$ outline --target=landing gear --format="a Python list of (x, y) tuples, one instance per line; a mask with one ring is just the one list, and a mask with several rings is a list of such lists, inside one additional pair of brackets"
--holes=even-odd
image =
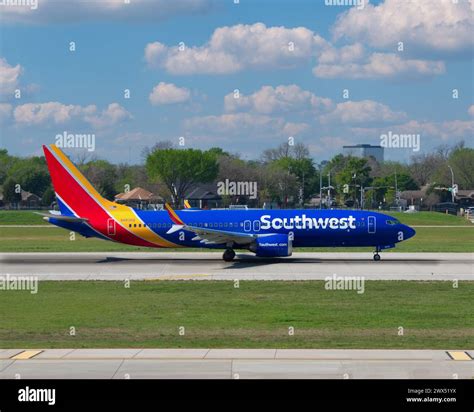
[(378, 246), (376, 246), (376, 250), (374, 251), (374, 255), (373, 257), (374, 261), (380, 261), (381, 257), (379, 253), (380, 251), (380, 247)]
[(223, 254), (223, 260), (227, 262), (231, 262), (235, 257), (235, 252), (232, 248), (227, 248)]

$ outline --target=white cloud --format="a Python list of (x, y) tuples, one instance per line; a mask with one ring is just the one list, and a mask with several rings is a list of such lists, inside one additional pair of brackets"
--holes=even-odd
[(352, 134), (366, 137), (368, 136), (377, 137), (390, 131), (395, 134), (420, 134), (423, 147), (440, 145), (439, 144), (445, 142), (454, 142), (460, 139), (470, 139), (474, 134), (474, 120), (449, 120), (440, 122), (420, 120), (409, 120), (404, 123), (393, 125), (389, 127), (376, 127), (372, 128), (362, 127), (357, 127), (351, 128)]
[(353, 124), (376, 123), (391, 123), (405, 120), (407, 115), (403, 112), (392, 111), (389, 107), (381, 103), (369, 100), (365, 100), (361, 101), (349, 101), (337, 104), (335, 109), (330, 113), (320, 116), (320, 121), (324, 124), (332, 123), (333, 124)]
[(170, 73), (183, 75), (188, 74), (217, 74), (234, 73), (247, 68), (288, 68), (310, 59), (327, 46), (327, 42), (312, 31), (303, 27), (291, 28), (281, 27), (267, 27), (262, 23), (256, 23), (252, 25), (241, 24), (229, 27), (221, 27), (216, 29), (207, 43), (202, 46), (185, 47), (182, 51), (179, 47), (169, 47), (159, 42), (149, 43), (145, 49), (145, 59), (150, 67), (163, 68)]
[(116, 124), (131, 117), (127, 111), (117, 103), (110, 104), (106, 109), (99, 113), (95, 105), (82, 106), (76, 105), (68, 105), (58, 102), (49, 102), (45, 103), (29, 103), (17, 106), (13, 113), (16, 124), (31, 126), (34, 125), (42, 125), (51, 122), (57, 125), (67, 123), (76, 120), (87, 122), (96, 128), (101, 128), (111, 126)]
[(226, 112), (249, 111), (265, 114), (299, 111), (307, 111), (311, 110), (324, 112), (333, 106), (331, 99), (318, 97), (311, 92), (301, 89), (298, 85), (281, 85), (276, 87), (268, 86), (264, 86), (260, 89), (252, 94), (247, 96), (240, 93), (237, 99), (233, 92), (225, 96), (224, 100), (224, 104)]
[(380, 48), (395, 50), (399, 41), (404, 41), (405, 49), (409, 53), (415, 49), (432, 53), (453, 53), (469, 51), (474, 44), (474, 35), (473, 4), (471, 0), (467, 1), (439, 0), (435, 2), (431, 0), (402, 1), (397, 0), (387, 0), (377, 5), (367, 4), (363, 10), (351, 9), (339, 16), (333, 28), (333, 33), (336, 40), (344, 37)]
[(10, 104), (4, 103), (0, 103), (0, 123), (4, 123), (11, 117), (12, 111), (12, 105)]
[(4, 58), (0, 58), (0, 95), (8, 95), (13, 96), (14, 90), (18, 88), (19, 84), (19, 78), (23, 71), (23, 68), (18, 64), (15, 66), (11, 66)]
[(474, 105), (471, 105), (468, 109), (468, 114), (472, 117), (474, 117)]
[(392, 53), (373, 53), (364, 61), (360, 49), (350, 50), (343, 48), (339, 51), (333, 49), (324, 54), (318, 64), (313, 70), (314, 75), (321, 78), (344, 78), (359, 79), (390, 78), (407, 77), (411, 78), (432, 76), (445, 73), (445, 64), (441, 61), (435, 61), (412, 59), (402, 59), (399, 55)]
[(20, 124), (31, 125), (36, 125), (43, 124), (47, 122), (52, 122), (55, 124), (63, 124), (81, 116), (86, 112), (90, 111), (91, 112), (95, 111), (95, 106), (88, 106), (84, 108), (76, 105), (67, 105), (57, 102), (48, 102), (46, 103), (29, 103), (17, 106), (14, 110), (14, 117), (16, 122)]
[(365, 58), (366, 54), (365, 50), (362, 44), (356, 42), (355, 44), (344, 46), (338, 49), (332, 46), (329, 47), (323, 51), (319, 57), (318, 61), (320, 64), (347, 63), (355, 62), (360, 61)]
[(121, 106), (117, 103), (110, 103), (107, 108), (100, 113), (89, 114), (89, 113), (85, 116), (84, 120), (89, 123), (94, 127), (99, 129), (109, 127), (115, 125), (124, 121), (132, 118), (131, 114), (127, 111)]
[(310, 152), (313, 156), (318, 156), (323, 155), (327, 158), (328, 155), (336, 154), (341, 152), (343, 146), (354, 143), (347, 139), (336, 136), (321, 136), (316, 142), (312, 141), (308, 143), (308, 147)]
[(191, 96), (190, 91), (186, 88), (181, 88), (171, 83), (160, 82), (159, 84), (155, 86), (149, 96), (150, 102), (154, 105), (172, 104), (185, 102), (189, 100)]
[(284, 119), (265, 115), (245, 113), (231, 113), (233, 114), (214, 115), (188, 118), (184, 122), (184, 127), (191, 135), (198, 135), (202, 134), (207, 135), (224, 135), (228, 137), (240, 137), (245, 139), (262, 138), (266, 138), (278, 136), (284, 137), (293, 136), (306, 130), (309, 126), (304, 123), (294, 123), (285, 121)]
[(113, 0), (95, 1), (73, 0), (62, 1), (54, 0), (37, 0), (37, 7), (34, 7), (34, 1), (30, 0), (31, 6), (2, 6), (2, 23), (46, 24), (85, 21), (108, 21), (112, 20), (135, 21), (156, 21), (185, 14), (203, 13), (211, 9), (213, 4), (212, 0), (132, 0), (128, 3), (123, 0)]

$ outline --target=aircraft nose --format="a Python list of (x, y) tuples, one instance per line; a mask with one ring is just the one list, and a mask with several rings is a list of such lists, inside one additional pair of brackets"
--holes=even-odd
[(406, 225), (403, 225), (404, 238), (407, 239), (412, 238), (414, 235), (415, 237), (416, 232), (414, 229)]

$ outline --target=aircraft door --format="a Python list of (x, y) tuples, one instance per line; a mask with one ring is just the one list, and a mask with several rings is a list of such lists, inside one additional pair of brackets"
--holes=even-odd
[(252, 224), (250, 220), (245, 220), (244, 223), (244, 231), (246, 232), (250, 232), (251, 230), (251, 228)]
[(260, 231), (260, 221), (258, 220), (254, 220), (253, 223), (253, 231), (256, 232)]
[(115, 219), (111, 218), (109, 218), (107, 222), (107, 231), (108, 235), (113, 236), (116, 234), (116, 224)]
[(372, 234), (376, 233), (376, 217), (374, 216), (369, 216), (368, 219), (368, 233), (372, 233)]

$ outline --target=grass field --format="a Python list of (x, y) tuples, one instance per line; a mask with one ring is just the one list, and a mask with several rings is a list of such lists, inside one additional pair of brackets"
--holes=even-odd
[[(0, 227), (0, 252), (83, 252), (144, 251), (152, 252), (169, 251), (200, 251), (204, 249), (152, 249), (135, 247), (96, 239), (86, 239), (79, 235), (75, 234), (75, 240), (71, 240), (70, 233), (66, 230), (55, 227), (45, 222), (45, 226), (33, 227)], [(440, 227), (416, 227), (417, 235), (413, 238), (400, 244), (394, 249), (386, 252), (474, 252), (474, 225), (463, 218), (431, 212), (423, 212), (416, 214), (394, 213), (394, 215), (404, 223), (411, 225), (431, 226), (435, 225)], [(0, 222), (6, 225), (15, 223), (17, 218), (23, 224), (35, 224), (37, 217), (40, 222), (44, 222), (41, 217), (30, 212), (4, 211), (0, 213)], [(354, 252), (363, 251), (371, 252), (372, 248), (306, 248), (304, 249), (295, 249), (295, 252), (302, 251), (324, 252), (339, 251), (350, 251)], [(27, 214), (34, 216), (26, 218)], [(442, 227), (447, 225), (456, 227)], [(20, 218), (14, 217), (21, 214)]]
[[(364, 294), (358, 294), (354, 291), (325, 291), (324, 281), (278, 282), (241, 281), (239, 288), (234, 288), (233, 282), (201, 281), (132, 282), (129, 289), (119, 282), (70, 281), (66, 282), (40, 282), (38, 294), (33, 295), (26, 291), (2, 291), (0, 302), (0, 347), (50, 348), (109, 347), (173, 347), (292, 348), (401, 348), (464, 349), (472, 347), (474, 340), (474, 282), (460, 282), (457, 289), (447, 282), (366, 281)], [(70, 326), (76, 327), (76, 336), (69, 336)], [(179, 334), (179, 327), (184, 327), (184, 337)], [(289, 335), (289, 327), (294, 327), (294, 336)], [(403, 337), (398, 334), (400, 325), (404, 330)]]
[[(0, 212), (0, 225), (49, 225), (49, 223), (44, 220), (43, 217), (37, 214), (33, 211), (25, 210), (4, 210)], [(41, 213), (49, 213), (45, 210), (41, 211)]]

